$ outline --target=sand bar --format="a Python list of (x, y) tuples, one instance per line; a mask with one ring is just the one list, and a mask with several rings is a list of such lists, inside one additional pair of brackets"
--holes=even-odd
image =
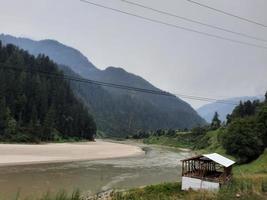
[(105, 159), (125, 157), (143, 155), (144, 153), (141, 148), (136, 146), (116, 143), (101, 141), (97, 141), (95, 142), (67, 143), (62, 143), (36, 144), (0, 144), (0, 166), (22, 165), (25, 164), (52, 163), (77, 161), (90, 160)]

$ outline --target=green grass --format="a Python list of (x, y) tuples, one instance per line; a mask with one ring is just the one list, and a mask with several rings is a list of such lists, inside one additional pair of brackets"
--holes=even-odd
[(119, 192), (115, 193), (112, 199), (115, 200), (163, 200), (176, 199), (180, 199), (185, 196), (184, 195), (181, 190), (181, 184), (179, 183), (166, 183), (162, 184), (147, 186), (143, 188), (133, 189), (126, 192)]
[(119, 192), (115, 193), (112, 199), (115, 200), (181, 200), (179, 199), (188, 200), (230, 200), (234, 199), (247, 200), (263, 200), (267, 198), (267, 177), (261, 179), (255, 178), (249, 177), (251, 178), (241, 178), (235, 179), (228, 185), (221, 188), (218, 192), (198, 191), (181, 191), (181, 183), (178, 182), (174, 183), (166, 183), (157, 185), (147, 186), (143, 188), (139, 188), (130, 190), (125, 192)]

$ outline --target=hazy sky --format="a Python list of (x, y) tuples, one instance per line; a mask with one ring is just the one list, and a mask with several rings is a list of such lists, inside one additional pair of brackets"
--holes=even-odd
[[(55, 39), (63, 43), (78, 49), (88, 57), (98, 68), (103, 69), (109, 66), (121, 67), (130, 72), (140, 75), (161, 89), (176, 93), (217, 98), (222, 98), (238, 96), (263, 94), (267, 89), (267, 50), (220, 40), (189, 32), (145, 21), (86, 4), (76, 0), (0, 0), (0, 33), (4, 33), (36, 39)], [(131, 0), (152, 7), (211, 24), (267, 39), (267, 28), (251, 24), (199, 7), (184, 0)], [(267, 0), (195, 0), (203, 3), (267, 24)], [(143, 9), (126, 4), (120, 0), (89, 0), (91, 1), (167, 22), (243, 41), (267, 46), (267, 42), (261, 42), (208, 28), (173, 18), (154, 13)], [(196, 108), (206, 102), (186, 100)]]

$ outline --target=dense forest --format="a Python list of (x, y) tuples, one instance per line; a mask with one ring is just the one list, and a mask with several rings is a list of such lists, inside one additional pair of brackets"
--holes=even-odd
[[(65, 139), (86, 139), (93, 140), (96, 130), (96, 125), (88, 110), (74, 95), (68, 82), (64, 78), (63, 72), (59, 71), (57, 65), (46, 56), (42, 55), (35, 57), (24, 51), (12, 45), (2, 45), (0, 40), (0, 141), (5, 142), (34, 142), (51, 141)], [(48, 74), (38, 73), (42, 70), (50, 73)], [(51, 76), (52, 73), (59, 74), (56, 76)]]

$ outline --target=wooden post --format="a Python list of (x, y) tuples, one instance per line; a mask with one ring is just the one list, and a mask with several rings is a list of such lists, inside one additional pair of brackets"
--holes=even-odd
[(182, 161), (182, 177), (184, 174), (184, 161)]

